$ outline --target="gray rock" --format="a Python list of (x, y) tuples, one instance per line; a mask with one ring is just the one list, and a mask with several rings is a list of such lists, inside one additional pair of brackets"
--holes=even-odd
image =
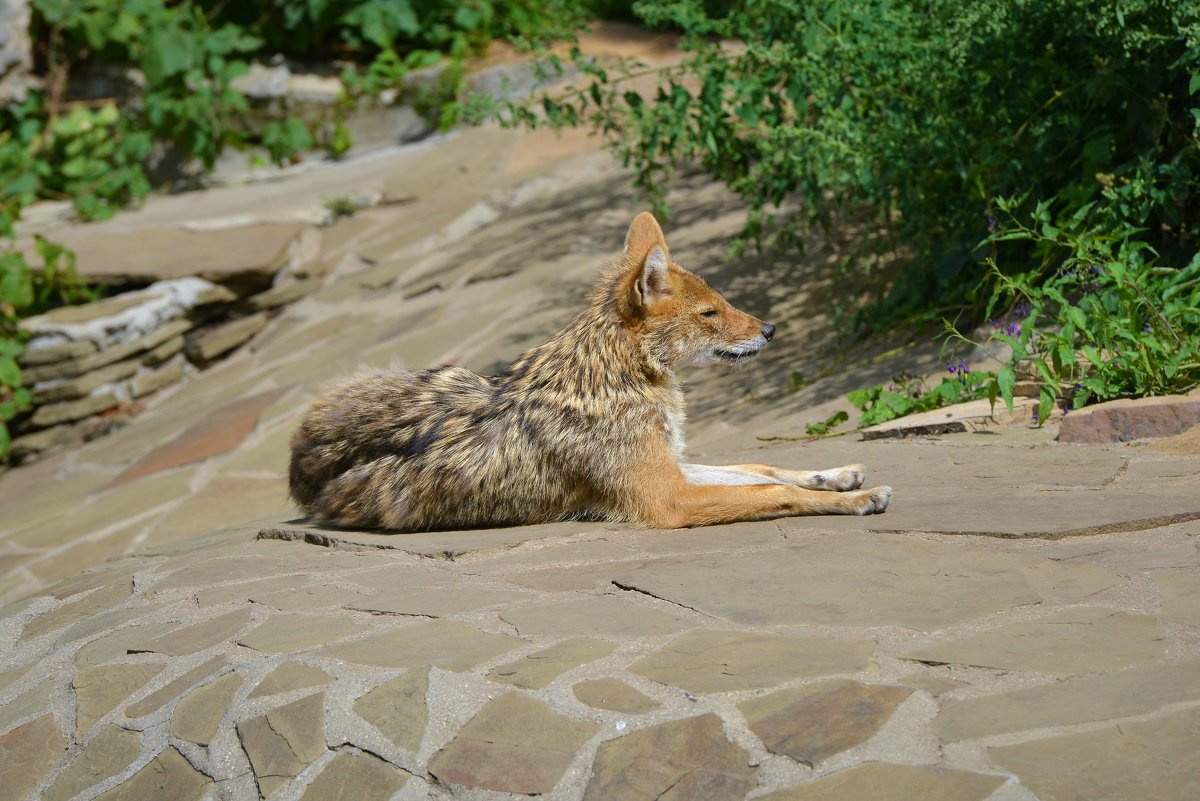
[(1068, 414), (1062, 421), (1058, 438), (1059, 442), (1085, 443), (1124, 442), (1136, 439), (1162, 437), (1179, 434), (1200, 423), (1200, 392), (1195, 391), (1187, 395), (1166, 396), (1116, 400), (1094, 405)]
[(32, 50), (30, 32), (31, 15), (29, 0), (0, 0), (0, 107), (23, 102), (28, 90), (37, 84), (33, 71)]
[(247, 342), (265, 326), (268, 320), (266, 313), (259, 313), (192, 332), (188, 337), (185, 347), (188, 357), (194, 362), (203, 364), (220, 356)]

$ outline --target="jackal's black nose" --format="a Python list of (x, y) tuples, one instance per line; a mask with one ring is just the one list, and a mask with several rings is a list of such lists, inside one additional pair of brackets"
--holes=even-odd
[(776, 329), (774, 325), (770, 324), (765, 324), (762, 329), (762, 334), (767, 341), (769, 341), (772, 339)]

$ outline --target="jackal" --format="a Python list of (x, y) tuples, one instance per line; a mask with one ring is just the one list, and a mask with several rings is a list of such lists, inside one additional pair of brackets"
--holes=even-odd
[(755, 357), (774, 335), (775, 327), (734, 308), (700, 278), (672, 261), (660, 226), (648, 212), (633, 220), (619, 261), (601, 277), (582, 313), (544, 344), (525, 353), (502, 375), (487, 378), (456, 366), (411, 371), (363, 370), (337, 383), (313, 404), (291, 441), (290, 488), (293, 497), (310, 517), (339, 525), (411, 531), (514, 525), (574, 519), (632, 522), (650, 527), (673, 528), (811, 514), (871, 514), (887, 509), (891, 487), (860, 490), (866, 470), (858, 464), (813, 473), (754, 464), (715, 467), (683, 463), (685, 403), (673, 369), (682, 364), (740, 363)]

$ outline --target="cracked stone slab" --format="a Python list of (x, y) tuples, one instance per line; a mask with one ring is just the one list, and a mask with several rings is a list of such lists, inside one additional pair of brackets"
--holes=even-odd
[(1160, 659), (1167, 649), (1164, 640), (1158, 632), (1156, 618), (1097, 607), (1074, 607), (1065, 609), (1035, 621), (1007, 625), (979, 634), (907, 652), (899, 657), (934, 664), (956, 664), (1049, 674), (1061, 678), (1111, 670)]
[(216, 673), (228, 664), (224, 656), (217, 656), (190, 670), (127, 708), (124, 713), (127, 718), (138, 718), (158, 710), (202, 680)]
[(504, 590), (478, 589), (463, 587), (454, 587), (383, 593), (359, 599), (344, 604), (345, 608), (379, 614), (409, 615), (431, 617), (443, 617), (485, 607), (521, 601), (531, 597), (528, 593)]
[(434, 666), (457, 672), (463, 672), (523, 644), (522, 640), (505, 635), (482, 632), (455, 621), (435, 620), (390, 629), (353, 642), (331, 646), (315, 651), (313, 655), (357, 664), (396, 668)]
[(378, 729), (394, 744), (413, 753), (419, 749), (428, 721), (426, 698), (428, 690), (429, 668), (419, 668), (410, 670), (398, 677), (379, 685), (356, 700), (353, 706), (355, 712)]
[(726, 799), (743, 798), (755, 785), (756, 769), (750, 766), (748, 753), (727, 739), (720, 718), (710, 713), (652, 726), (603, 743), (596, 753), (583, 801), (687, 801), (691, 799)]
[(306, 650), (370, 630), (369, 627), (341, 617), (325, 616), (309, 616), (278, 614), (269, 617), (238, 640), (238, 644), (267, 653), (288, 653)]
[[(80, 668), (97, 666), (127, 655), (131, 647), (137, 644), (150, 642), (160, 636), (168, 635), (179, 627), (177, 623), (156, 623), (152, 624), (137, 624), (116, 629), (85, 644), (76, 652), (74, 661)], [(117, 625), (125, 620), (109, 621)]]
[(886, 685), (870, 685), (848, 680), (834, 680), (781, 690), (738, 704), (749, 727), (772, 753), (788, 756), (811, 767), (821, 761), (866, 742), (889, 720), (896, 709), (913, 691), (909, 688)]
[(763, 633), (698, 630), (682, 635), (663, 648), (634, 663), (629, 669), (633, 673), (663, 684), (676, 686), (693, 693), (724, 692), (768, 687), (794, 679), (857, 672), (868, 668), (872, 662), (875, 642), (866, 640), (838, 640), (792, 637)]
[(1162, 605), (1159, 617), (1165, 620), (1175, 621), (1195, 626), (1200, 625), (1200, 569), (1199, 570), (1157, 571), (1151, 575), (1162, 600)]
[(542, 689), (554, 681), (557, 677), (574, 668), (607, 656), (615, 650), (616, 645), (610, 642), (587, 638), (573, 638), (533, 653), (521, 659), (494, 668), (488, 675), (491, 680), (528, 689)]
[(679, 632), (695, 626), (695, 619), (688, 614), (666, 611), (640, 604), (615, 596), (606, 595), (564, 602), (506, 610), (499, 613), (499, 617), (517, 628), (521, 635), (581, 635), (654, 636)]
[(29, 640), (58, 629), (65, 628), (94, 615), (104, 612), (122, 603), (130, 597), (133, 591), (132, 584), (128, 582), (117, 582), (102, 587), (75, 600), (66, 602), (57, 608), (34, 619), (27, 623), (21, 633), (21, 641)]
[(67, 742), (60, 733), (51, 715), (45, 715), (16, 728), (0, 737), (0, 765), (4, 765), (4, 786), (14, 799), (22, 799), (39, 784), (47, 772), (56, 765), (67, 746)]
[(204, 746), (208, 745), (216, 734), (227, 709), (244, 682), (241, 676), (231, 672), (219, 677), (211, 682), (194, 690), (179, 701), (173, 712), (169, 730), (172, 736)]
[(114, 725), (108, 725), (70, 762), (65, 770), (56, 777), (41, 797), (41, 801), (69, 801), (83, 791), (117, 775), (134, 762), (140, 751), (142, 736), (141, 732), (126, 730)]
[(571, 719), (556, 713), (543, 702), (509, 692), (484, 706), (462, 729), (452, 742), (436, 754), (429, 762), (429, 771), (441, 781), (492, 790), (530, 795), (550, 792), (561, 778), (577, 751), (599, 728), (594, 724)]
[(1153, 799), (1157, 801), (1190, 801), (1200, 797), (1200, 708), (1195, 707), (1142, 722), (1114, 724), (1097, 730), (1031, 741), (1011, 746), (989, 748), (986, 755), (1014, 774), (1041, 799), (1085, 799), (1089, 801), (1127, 801), (1131, 799)]
[(166, 798), (175, 801), (197, 801), (206, 795), (213, 783), (211, 779), (193, 768), (175, 748), (169, 746), (129, 779), (120, 785), (96, 797), (96, 801), (161, 801)]
[(53, 680), (47, 679), (30, 689), (25, 691), (0, 708), (0, 731), (6, 731), (16, 723), (39, 714), (48, 708), (50, 701), (50, 693), (53, 687)]
[(205, 621), (182, 628), (177, 628), (169, 633), (148, 640), (131, 643), (128, 650), (132, 653), (148, 652), (165, 654), (171, 656), (185, 656), (211, 647), (226, 641), (244, 628), (251, 619), (251, 612), (247, 607)]
[(294, 587), (271, 592), (252, 592), (248, 598), (255, 603), (270, 606), (281, 611), (292, 612), (346, 605), (349, 600), (364, 597), (357, 593), (334, 585), (313, 584), (301, 587)]
[(282, 525), (263, 528), (258, 535), (260, 539), (295, 541), (327, 547), (396, 550), (435, 558), (454, 559), (468, 554), (493, 551), (502, 552), (528, 541), (551, 537), (559, 538), (595, 530), (594, 524), (555, 523), (540, 525), (452, 532), (414, 533), (385, 533), (329, 529), (308, 525)]
[(93, 725), (146, 684), (164, 668), (161, 663), (143, 663), (139, 664), (122, 664), (88, 668), (78, 671), (73, 681), (77, 700), (76, 719), (76, 736), (78, 740), (91, 729)]
[(611, 678), (581, 681), (572, 688), (575, 696), (579, 701), (593, 708), (628, 714), (642, 714), (658, 708), (660, 704), (619, 679)]
[[(616, 585), (637, 590), (728, 621), (746, 625), (819, 624), (861, 626), (896, 625), (928, 632), (1019, 605), (1037, 603), (1042, 599), (1012, 560), (1001, 555), (910, 537), (865, 534), (853, 537), (835, 536), (749, 554), (702, 554), (662, 560), (613, 576)], [(746, 593), (746, 586), (755, 586), (756, 593)]]
[(761, 796), (761, 801), (895, 801), (983, 801), (1007, 780), (1002, 776), (931, 767), (872, 762), (839, 771), (819, 778), (809, 783)]
[(373, 755), (354, 748), (343, 748), (338, 751), (306, 789), (299, 801), (386, 801), (405, 785), (410, 774)]
[(263, 796), (267, 796), (287, 783), (325, 752), (324, 713), (325, 694), (321, 692), (301, 699), (240, 723), (237, 728), (240, 739), (250, 761)]
[(251, 699), (295, 690), (324, 685), (332, 681), (332, 677), (324, 671), (314, 667), (293, 662), (283, 662), (262, 679), (248, 697)]
[(1192, 662), (1141, 666), (1116, 672), (1017, 690), (997, 695), (943, 703), (935, 723), (935, 730), (942, 739), (949, 741), (980, 738), (1015, 732), (1142, 715), (1171, 704), (1200, 700), (1200, 664)]

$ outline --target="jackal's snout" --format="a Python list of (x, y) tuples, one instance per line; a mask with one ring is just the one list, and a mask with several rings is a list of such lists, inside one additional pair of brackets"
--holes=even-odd
[(776, 330), (774, 325), (769, 323), (763, 325), (761, 333), (765, 340), (769, 342), (773, 337)]

